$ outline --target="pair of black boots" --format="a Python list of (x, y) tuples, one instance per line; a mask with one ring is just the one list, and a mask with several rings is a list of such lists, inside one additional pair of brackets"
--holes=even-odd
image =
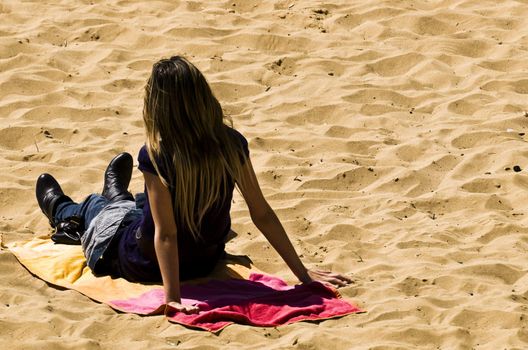
[[(50, 174), (45, 173), (39, 176), (36, 185), (36, 197), (40, 208), (49, 220), (50, 224), (55, 230), (51, 237), (54, 242), (64, 244), (80, 244), (82, 236), (84, 232), (84, 225), (83, 218), (78, 216), (73, 216), (61, 221), (57, 223), (54, 219), (55, 211), (59, 204), (67, 202), (73, 202), (71, 198), (65, 195), (56, 179)], [(133, 159), (131, 155), (125, 152), (118, 155), (112, 159), (107, 168), (104, 175), (104, 182), (102, 195), (107, 198), (110, 202), (122, 200), (134, 200), (133, 195), (127, 190), (132, 176)]]

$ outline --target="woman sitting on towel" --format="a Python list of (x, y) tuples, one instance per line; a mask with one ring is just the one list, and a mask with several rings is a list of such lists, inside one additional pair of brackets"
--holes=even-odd
[(182, 57), (176, 56), (156, 62), (145, 88), (143, 118), (146, 131), (146, 144), (139, 150), (139, 168), (144, 175), (146, 200), (143, 206), (137, 206), (133, 196), (127, 189), (131, 178), (133, 161), (129, 153), (123, 153), (114, 158), (106, 170), (102, 195), (92, 193), (84, 202), (77, 204), (64, 194), (56, 180), (50, 174), (42, 174), (37, 181), (36, 194), (40, 207), (56, 231), (52, 238), (58, 243), (82, 244), (88, 265), (95, 273), (123, 277), (130, 281), (163, 283), (167, 304), (185, 313), (198, 312), (197, 306), (181, 304), (180, 280), (206, 276), (223, 255), (226, 237), (230, 229), (230, 209), (234, 187), (238, 186), (248, 206), (252, 220), (302, 283), (307, 283), (315, 280), (341, 287), (351, 282), (348, 278), (331, 272), (307, 269), (298, 257), (279, 220), (263, 196), (250, 160), (247, 139), (226, 123), (226, 119), (205, 78), (195, 66)]

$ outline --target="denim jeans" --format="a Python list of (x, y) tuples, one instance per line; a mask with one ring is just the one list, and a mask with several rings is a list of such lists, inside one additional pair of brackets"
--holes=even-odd
[[(98, 194), (91, 194), (86, 198), (84, 202), (79, 203), (71, 202), (64, 202), (58, 205), (54, 215), (54, 224), (56, 225), (67, 218), (75, 215), (84, 218), (84, 230), (86, 230), (94, 217), (98, 215), (103, 208), (109, 204), (108, 199)], [(144, 193), (138, 193), (135, 198), (136, 206), (137, 208), (142, 209), (146, 200), (146, 197)]]
[(67, 218), (73, 216), (78, 216), (84, 219), (84, 230), (87, 229), (93, 219), (100, 213), (102, 209), (108, 205), (109, 200), (101, 195), (97, 194), (91, 194), (82, 203), (68, 202), (61, 203), (57, 207), (54, 216), (54, 224), (56, 225)]

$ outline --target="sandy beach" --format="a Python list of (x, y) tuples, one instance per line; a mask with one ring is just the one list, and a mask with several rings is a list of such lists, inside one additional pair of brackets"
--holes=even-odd
[[(31, 275), (4, 246), (0, 252), (0, 347), (7, 349), (499, 349), (528, 349), (528, 100), (528, 8), (523, 0), (487, 1), (455, 0), (433, 1), (251, 1), (55, 1), (54, 5), (36, 1), (6, 1), (0, 3), (0, 232), (4, 244), (52, 232), (36, 201), (34, 191), (35, 180), (43, 171), (53, 174), (72, 198), (79, 201), (91, 192), (101, 192), (104, 168), (117, 153), (127, 151), (135, 156), (145, 140), (142, 121), (143, 88), (153, 63), (164, 56), (184, 55), (202, 70), (235, 127), (248, 138), (252, 160), (265, 195), (283, 223), (305, 264), (350, 275), (355, 283), (340, 290), (342, 296), (368, 312), (317, 323), (303, 322), (271, 329), (234, 325), (216, 335), (168, 323), (162, 316), (146, 317), (119, 313), (74, 291), (55, 288)], [(253, 225), (242, 197), (236, 192), (232, 211), (233, 229), (238, 235), (227, 244), (228, 253), (248, 255), (258, 269), (296, 283), (293, 275)], [(134, 168), (131, 191), (143, 191), (142, 174)]]

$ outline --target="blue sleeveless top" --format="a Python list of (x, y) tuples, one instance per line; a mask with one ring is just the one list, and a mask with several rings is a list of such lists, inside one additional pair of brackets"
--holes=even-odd
[[(201, 224), (201, 241), (196, 241), (190, 232), (177, 231), (180, 272), (180, 280), (205, 276), (212, 270), (220, 257), (224, 254), (225, 239), (231, 227), (230, 210), (235, 181), (231, 181), (225, 194), (207, 211)], [(147, 198), (143, 207), (143, 215), (125, 227), (118, 237), (117, 248), (119, 275), (131, 281), (152, 282), (161, 282), (161, 275), (154, 247), (154, 233), (155, 227), (148, 199), (148, 192), (145, 185), (145, 194)], [(138, 157), (138, 170), (158, 175), (149, 157), (145, 145), (140, 149)], [(246, 157), (249, 157), (248, 141), (237, 131), (228, 127), (229, 132), (238, 142)], [(164, 170), (160, 168), (161, 175), (165, 177)]]

